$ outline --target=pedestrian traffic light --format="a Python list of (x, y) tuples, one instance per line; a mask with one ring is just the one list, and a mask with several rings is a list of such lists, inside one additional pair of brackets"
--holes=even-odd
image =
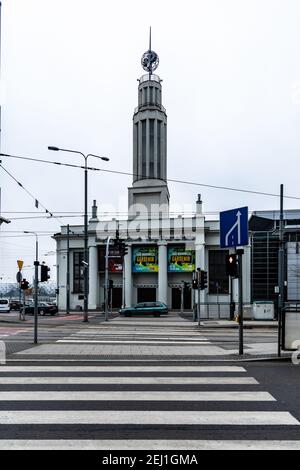
[(200, 289), (203, 290), (207, 288), (207, 273), (208, 272), (201, 270), (200, 275)]
[(226, 255), (226, 274), (229, 276), (233, 277), (237, 277), (238, 272), (237, 257), (235, 254), (229, 254), (231, 255)]
[(25, 279), (23, 279), (20, 284), (21, 289), (23, 290), (27, 290), (29, 287), (29, 282)]
[(41, 266), (41, 278), (40, 282), (45, 282), (49, 280), (50, 279), (50, 275), (48, 274), (50, 270), (50, 269), (47, 265), (43, 264)]
[(197, 279), (193, 279), (192, 282), (192, 288), (194, 289), (198, 289), (198, 283)]

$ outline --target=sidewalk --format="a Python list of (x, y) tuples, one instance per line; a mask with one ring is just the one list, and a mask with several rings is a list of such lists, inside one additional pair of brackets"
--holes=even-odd
[[(239, 356), (237, 323), (233, 322), (229, 329), (222, 320), (214, 322), (210, 321), (202, 322), (200, 327), (195, 323), (171, 313), (167, 316), (158, 318), (132, 317), (118, 317), (106, 322), (89, 324), (88, 326), (78, 326), (78, 330), (54, 343), (42, 344), (11, 354), (8, 359), (19, 360), (94, 360), (119, 360), (169, 361), (230, 360), (272, 358), (277, 358), (277, 337), (276, 332), (269, 329), (269, 322), (246, 322), (246, 328), (250, 324), (250, 329), (245, 329), (244, 348), (244, 356)], [(283, 353), (283, 357), (289, 357), (291, 353)], [(216, 328), (211, 329), (212, 323), (216, 323)], [(273, 322), (275, 329), (277, 322)], [(253, 330), (252, 323), (256, 323)]]

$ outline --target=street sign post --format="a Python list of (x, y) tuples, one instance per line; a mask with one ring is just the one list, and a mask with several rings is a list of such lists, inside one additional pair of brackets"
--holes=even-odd
[(24, 262), (23, 260), (17, 260), (17, 264), (20, 271), (21, 271), (23, 266)]
[[(220, 244), (221, 248), (233, 248), (242, 247), (248, 244), (249, 237), (248, 232), (248, 207), (243, 207), (221, 212), (220, 213)], [(236, 252), (238, 256), (238, 268), (239, 290), (239, 354), (243, 355), (244, 350), (243, 341), (243, 292), (242, 257), (244, 253), (244, 249), (238, 249)], [(235, 255), (231, 255), (232, 263), (236, 266)], [(233, 274), (232, 272), (227, 274)]]
[(220, 212), (220, 244), (221, 248), (227, 248), (248, 245), (248, 207), (243, 207), (236, 209)]

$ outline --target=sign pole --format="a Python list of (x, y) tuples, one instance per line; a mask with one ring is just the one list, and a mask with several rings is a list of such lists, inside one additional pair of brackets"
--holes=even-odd
[(278, 299), (278, 357), (282, 356), (281, 355), (281, 346), (282, 340), (281, 336), (282, 330), (282, 318), (284, 303), (284, 222), (283, 217), (284, 219), (283, 212), (283, 183), (280, 186), (280, 210), (279, 233), (279, 242), (278, 265), (279, 294)]
[(107, 239), (106, 243), (105, 260), (105, 278), (104, 295), (105, 317), (105, 321), (108, 321), (108, 305), (109, 301), (108, 296), (108, 289), (109, 281), (108, 277), (109, 273), (109, 266), (108, 262), (109, 256), (109, 246), (111, 238), (110, 235)]
[(242, 263), (242, 257), (244, 253), (244, 249), (238, 249), (237, 252), (238, 256), (239, 278), (239, 355), (243, 355), (244, 354), (243, 333), (243, 284)]
[(185, 313), (184, 312), (184, 281), (181, 281), (181, 314)]
[(201, 269), (199, 268), (197, 268), (197, 290), (198, 294), (197, 305), (197, 310), (198, 322), (198, 326), (200, 326), (200, 312), (201, 314), (200, 307), (201, 289)]

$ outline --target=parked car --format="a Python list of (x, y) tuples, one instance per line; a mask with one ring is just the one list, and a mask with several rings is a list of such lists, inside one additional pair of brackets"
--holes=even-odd
[(13, 310), (20, 310), (21, 307), (22, 309), (23, 303), (21, 301), (17, 300), (10, 300), (10, 309)]
[[(49, 304), (45, 302), (39, 302), (38, 305), (38, 311), (39, 315), (43, 316), (48, 314), (54, 316), (58, 311), (58, 310), (57, 306)], [(32, 303), (25, 304), (25, 314), (34, 314), (34, 302), (30, 302)]]
[(167, 305), (162, 302), (142, 302), (130, 307), (123, 308), (119, 310), (120, 315), (129, 316), (131, 316), (135, 314), (153, 314), (153, 316), (158, 317), (162, 314), (166, 314), (168, 313), (168, 309)]
[(0, 313), (9, 313), (10, 311), (10, 300), (6, 298), (0, 298)]

